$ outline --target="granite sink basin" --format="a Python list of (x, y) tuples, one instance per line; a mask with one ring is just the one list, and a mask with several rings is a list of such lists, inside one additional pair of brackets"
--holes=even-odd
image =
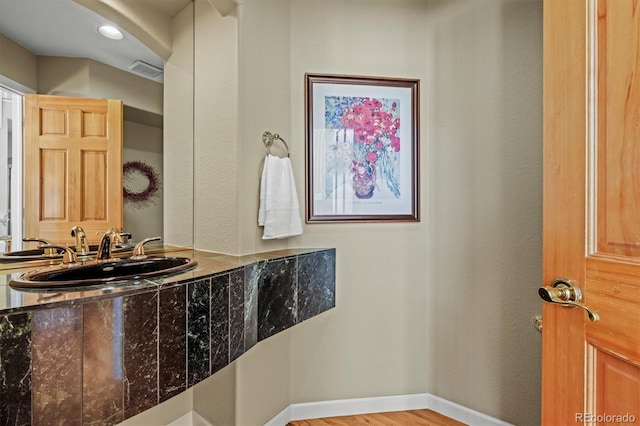
[(114, 259), (106, 261), (91, 261), (74, 264), (69, 264), (54, 266), (27, 272), (12, 280), (9, 285), (15, 288), (55, 288), (93, 286), (130, 281), (134, 281), (176, 274), (192, 269), (197, 265), (197, 261), (186, 257), (149, 257), (142, 259)]
[(50, 254), (45, 253), (45, 249), (41, 248), (35, 248), (37, 249), (22, 250), (9, 252), (0, 254), (0, 259), (4, 260), (19, 261), (37, 260), (52, 259), (62, 258), (64, 252), (60, 250), (53, 250), (49, 249)]

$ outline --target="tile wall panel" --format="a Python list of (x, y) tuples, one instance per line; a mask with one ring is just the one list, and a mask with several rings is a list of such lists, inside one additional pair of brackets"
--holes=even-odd
[(124, 420), (123, 393), (124, 376), (123, 353), (123, 296), (84, 304), (83, 311), (83, 425), (114, 425)]
[(83, 342), (82, 306), (75, 305), (58, 308), (33, 312), (32, 351), (33, 358), (32, 381), (33, 386), (32, 417), (33, 426), (41, 425), (78, 426), (82, 425), (82, 366)]
[(0, 425), (29, 425), (31, 421), (31, 349), (31, 339), (32, 313), (21, 313), (10, 315), (0, 316)]
[(298, 258), (298, 268), (297, 275), (298, 290), (297, 297), (299, 321), (304, 321), (330, 309), (335, 306), (335, 251), (328, 250), (300, 256)]
[(158, 399), (158, 292), (154, 291), (124, 297), (124, 342), (123, 346), (124, 362), (124, 378), (126, 385), (124, 389), (124, 419), (128, 418), (157, 405)]
[(296, 256), (279, 260), (265, 262), (264, 268), (261, 269), (258, 279), (258, 310), (257, 314), (258, 320), (258, 341), (262, 340), (293, 326), (297, 321), (296, 294), (297, 290), (296, 273)]
[(263, 261), (245, 267), (244, 282), (244, 348), (243, 353), (247, 351), (255, 345), (258, 341), (258, 284), (261, 276), (269, 261)]
[(225, 274), (219, 276), (213, 277), (211, 281), (211, 299), (210, 303), (211, 311), (211, 334), (210, 355), (211, 365), (210, 370), (212, 374), (225, 367), (229, 362), (229, 287), (231, 274)]
[(245, 279), (245, 268), (230, 273), (230, 281), (229, 296), (230, 300), (229, 307), (229, 362), (231, 362), (243, 354), (245, 350)]
[(187, 353), (186, 314), (186, 284), (160, 290), (159, 295), (159, 399), (160, 403), (187, 389), (187, 381), (186, 374), (187, 368), (186, 359)]
[(210, 314), (210, 293), (211, 279), (206, 279), (187, 284), (187, 351), (188, 355), (187, 376), (187, 384), (190, 387), (198, 383), (210, 375), (210, 329), (211, 325)]

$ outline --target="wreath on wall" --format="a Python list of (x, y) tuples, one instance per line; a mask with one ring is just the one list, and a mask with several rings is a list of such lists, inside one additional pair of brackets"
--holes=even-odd
[[(160, 184), (159, 175), (157, 171), (151, 166), (142, 161), (130, 161), (123, 164), (123, 195), (125, 202), (129, 202), (138, 207), (142, 207), (154, 202), (157, 198), (159, 194)], [(141, 190), (134, 190), (126, 185), (141, 177), (147, 181), (147, 185)]]

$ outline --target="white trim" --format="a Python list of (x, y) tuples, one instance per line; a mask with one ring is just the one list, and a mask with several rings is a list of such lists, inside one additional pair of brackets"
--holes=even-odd
[(21, 94), (32, 94), (36, 93), (36, 91), (18, 82), (8, 78), (3, 75), (0, 75), (0, 85), (4, 86), (10, 89), (18, 92)]
[(166, 426), (213, 426), (206, 420), (195, 411), (191, 411), (170, 423), (170, 424)]
[[(284, 426), (295, 418), (292, 415), (292, 404), (283, 410), (268, 422), (264, 426)], [(300, 420), (298, 417), (294, 420)], [(298, 403), (293, 405), (299, 405)]]
[(192, 411), (190, 411), (177, 419), (168, 424), (167, 426), (190, 426), (192, 421)]
[(12, 250), (21, 250), (23, 247), (24, 216), (23, 203), (23, 158), (24, 154), (23, 149), (23, 122), (24, 118), (23, 113), (23, 96), (16, 93), (13, 97), (12, 107), (13, 127), (12, 162), (11, 177), (12, 182), (11, 185), (11, 219), (13, 222), (11, 227), (12, 245)]
[(436, 396), (427, 394), (429, 401), (429, 405), (424, 408), (428, 408), (459, 421), (470, 425), (479, 426), (512, 426), (511, 424), (471, 409)]
[(317, 418), (394, 411), (420, 409), (430, 409), (464, 423), (476, 426), (513, 426), (508, 423), (425, 392), (424, 394), (415, 394), (353, 399), (340, 400), (293, 404), (286, 408), (268, 422), (264, 426), (284, 426), (290, 421)]

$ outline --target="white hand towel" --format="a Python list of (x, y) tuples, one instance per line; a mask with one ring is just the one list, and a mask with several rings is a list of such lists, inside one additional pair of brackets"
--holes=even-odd
[(291, 162), (288, 157), (282, 158), (268, 154), (265, 158), (261, 179), (260, 196), (260, 203), (258, 215), (258, 224), (265, 227), (262, 239), (269, 239), (284, 238), (302, 234), (302, 226), (298, 200)]
[(266, 209), (267, 185), (267, 180), (269, 161), (269, 155), (267, 155), (264, 160), (262, 173), (261, 177), (260, 188), (260, 198), (259, 203), (258, 222), (259, 226), (264, 226), (265, 222)]

